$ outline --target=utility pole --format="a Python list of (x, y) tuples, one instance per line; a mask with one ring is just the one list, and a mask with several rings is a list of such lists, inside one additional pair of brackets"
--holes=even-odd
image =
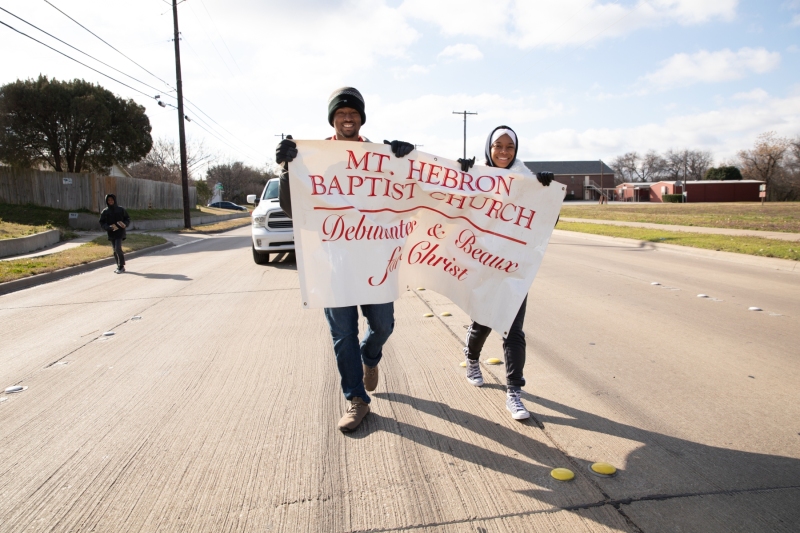
[(184, 220), (185, 228), (191, 228), (191, 220), (189, 200), (188, 170), (187, 165), (187, 155), (185, 135), (183, 99), (179, 41), (180, 37), (178, 23), (177, 0), (172, 0), (174, 27), (175, 61), (176, 67), (177, 98), (178, 104), (180, 157), (181, 159), (181, 179), (183, 202)]
[(283, 141), (285, 138), (285, 134), (281, 133), (281, 134), (274, 135), (277, 136), (275, 137), (280, 136)]
[(684, 162), (683, 185), (683, 203), (687, 203), (688, 197), (686, 184), (687, 168), (687, 163), (688, 153), (685, 149), (684, 156)]
[(470, 112), (466, 111), (460, 112), (453, 111), (453, 114), (462, 114), (464, 117), (464, 141), (463, 158), (466, 159), (466, 142), (467, 120), (467, 115), (477, 115), (477, 112)]

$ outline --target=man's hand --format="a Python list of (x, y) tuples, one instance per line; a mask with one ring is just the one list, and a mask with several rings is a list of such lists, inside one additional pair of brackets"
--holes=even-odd
[(116, 223), (114, 223), (109, 226), (109, 227), (112, 231), (116, 231), (118, 228)]
[(121, 221), (117, 223), (118, 226), (123, 229), (127, 227), (126, 226), (123, 221), (122, 223)]
[(298, 152), (296, 148), (296, 144), (292, 139), (292, 135), (287, 135), (286, 138), (281, 140), (276, 148), (276, 163), (278, 164), (291, 162), (297, 156)]
[(536, 176), (540, 183), (545, 186), (549, 186), (551, 182), (552, 182), (554, 178), (554, 174), (551, 172), (537, 172)]
[(390, 142), (391, 141), (384, 140), (384, 144), (390, 145), (391, 149), (393, 153), (396, 157), (401, 158), (405, 156), (414, 150), (414, 145), (403, 141), (394, 140)]
[(473, 167), (475, 163), (475, 157), (474, 157), (470, 159), (463, 159), (461, 158), (457, 159), (457, 162), (460, 163), (462, 172), (466, 172), (470, 170), (469, 169)]

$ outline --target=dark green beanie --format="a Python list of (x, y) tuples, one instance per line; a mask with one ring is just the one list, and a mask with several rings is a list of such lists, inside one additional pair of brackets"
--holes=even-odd
[(346, 107), (354, 109), (361, 115), (362, 126), (366, 122), (365, 107), (364, 100), (360, 92), (356, 89), (352, 87), (343, 87), (334, 91), (329, 98), (328, 103), (328, 116), (329, 124), (333, 127), (333, 117), (336, 110), (340, 108)]

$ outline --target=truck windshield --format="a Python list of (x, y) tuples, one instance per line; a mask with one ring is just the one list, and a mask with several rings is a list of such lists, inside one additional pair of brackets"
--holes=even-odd
[(278, 198), (279, 192), (279, 180), (270, 181), (264, 191), (262, 200), (268, 200)]

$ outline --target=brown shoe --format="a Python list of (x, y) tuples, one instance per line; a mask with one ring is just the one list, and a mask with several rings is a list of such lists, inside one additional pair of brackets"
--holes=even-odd
[(362, 399), (358, 397), (354, 397), (351, 401), (345, 414), (338, 423), (338, 429), (345, 433), (353, 431), (358, 427), (363, 419), (370, 411), (369, 405)]
[(363, 380), (365, 388), (368, 392), (372, 392), (376, 389), (378, 381), (379, 373), (378, 366), (370, 367), (366, 365), (363, 365), (364, 376)]

